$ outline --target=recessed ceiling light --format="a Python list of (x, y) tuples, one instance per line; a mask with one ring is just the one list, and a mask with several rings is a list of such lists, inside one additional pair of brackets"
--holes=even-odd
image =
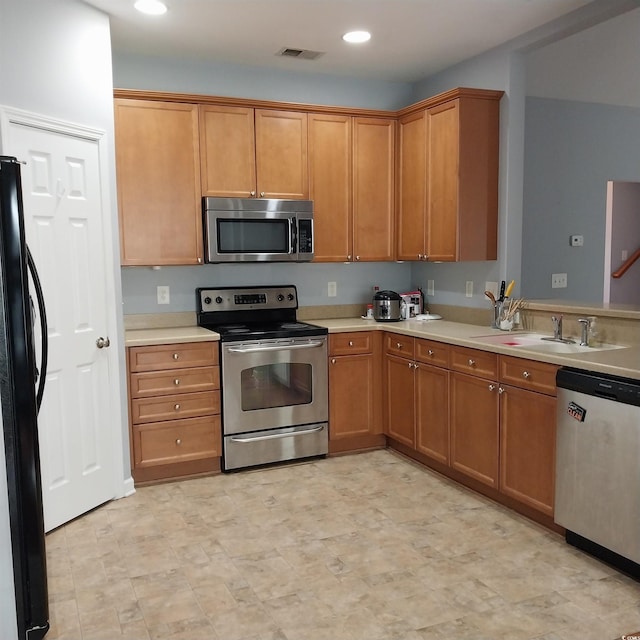
[(343, 40), (349, 43), (362, 43), (366, 42), (371, 39), (371, 34), (366, 31), (351, 31), (346, 33), (342, 36)]
[(137, 10), (143, 13), (150, 15), (164, 15), (167, 11), (167, 7), (164, 3), (159, 0), (137, 0), (134, 5)]

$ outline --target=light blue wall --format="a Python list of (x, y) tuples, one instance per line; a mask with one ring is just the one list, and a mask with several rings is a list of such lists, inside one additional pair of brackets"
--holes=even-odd
[[(147, 267), (128, 267), (122, 269), (123, 276), (124, 314), (190, 311), (195, 310), (195, 287), (202, 287), (273, 284), (293, 284), (297, 286), (300, 306), (307, 306), (362, 303), (364, 312), (364, 305), (371, 301), (373, 286), (399, 291), (409, 290), (412, 285), (409, 263), (299, 264), (271, 263), (271, 264), (208, 265), (189, 267), (164, 267), (158, 270)], [(157, 285), (168, 285), (170, 289), (170, 305), (157, 305)], [(336, 297), (327, 297), (327, 282), (336, 282), (337, 293)]]
[[(607, 180), (640, 181), (640, 109), (572, 101), (546, 99), (529, 97), (526, 104), (526, 139), (523, 242), (523, 289), (529, 298), (560, 298), (596, 302), (602, 302), (604, 265), (606, 186)], [(567, 289), (551, 289), (551, 273), (568, 273)], [(573, 234), (584, 235), (584, 246), (571, 248), (568, 237)]]
[(137, 89), (200, 94), (309, 104), (330, 105), (372, 109), (395, 110), (411, 103), (412, 85), (407, 83), (309, 73), (293, 72), (257, 67), (190, 60), (151, 57), (113, 52), (114, 85), (119, 88)]

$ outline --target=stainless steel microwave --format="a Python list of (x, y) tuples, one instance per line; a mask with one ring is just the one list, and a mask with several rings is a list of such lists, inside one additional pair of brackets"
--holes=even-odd
[(236, 262), (275, 262), (296, 261), (300, 262), (312, 260), (314, 254), (313, 231), (313, 201), (273, 199), (252, 199), (205, 197), (203, 201), (205, 248), (205, 260), (209, 263)]

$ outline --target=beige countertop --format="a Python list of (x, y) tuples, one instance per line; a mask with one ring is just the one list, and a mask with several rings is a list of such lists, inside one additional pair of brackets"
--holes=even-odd
[[(567, 366), (640, 380), (640, 346), (626, 347), (609, 350), (596, 350), (577, 354), (543, 353), (539, 351), (527, 350), (526, 346), (515, 347), (479, 342), (475, 337), (495, 334), (500, 335), (505, 333), (488, 327), (444, 320), (421, 321), (413, 320), (385, 323), (359, 318), (317, 319), (311, 318), (305, 321), (327, 328), (330, 333), (357, 331), (379, 330), (444, 342), (455, 345), (483, 350), (505, 355), (516, 356), (563, 366)], [(125, 343), (127, 347), (203, 341), (219, 341), (219, 334), (196, 326), (139, 328), (125, 330)]]
[(548, 363), (615, 375), (640, 380), (640, 347), (637, 346), (575, 354), (545, 353), (529, 350), (524, 346), (513, 347), (496, 344), (486, 344), (473, 339), (477, 336), (500, 335), (504, 332), (486, 327), (443, 320), (422, 321), (414, 320), (381, 323), (376, 321), (358, 318), (344, 318), (340, 319), (308, 319), (310, 323), (325, 327), (332, 333), (352, 331), (383, 330), (395, 333), (444, 342), (455, 345), (483, 350), (501, 354), (526, 358)]
[(158, 345), (161, 344), (194, 342), (207, 341), (219, 341), (220, 336), (216, 333), (198, 326), (189, 326), (185, 327), (167, 327), (136, 329), (129, 329), (125, 331), (125, 347)]

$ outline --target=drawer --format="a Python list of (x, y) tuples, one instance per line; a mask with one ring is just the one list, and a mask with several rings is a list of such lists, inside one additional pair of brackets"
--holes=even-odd
[(372, 352), (372, 332), (352, 332), (350, 333), (331, 334), (329, 337), (329, 355), (336, 356), (354, 354), (364, 354)]
[(415, 359), (421, 362), (447, 368), (449, 367), (449, 354), (450, 350), (449, 345), (435, 341), (420, 339), (416, 339), (415, 344)]
[(205, 392), (136, 399), (131, 401), (131, 416), (133, 424), (202, 416), (220, 412), (220, 391), (215, 391)]
[(131, 372), (152, 371), (218, 365), (218, 342), (198, 342), (194, 343), (171, 344), (136, 347), (129, 347), (129, 364)]
[(133, 431), (134, 447), (134, 463), (138, 468), (182, 462), (207, 458), (217, 457), (221, 456), (221, 431), (220, 416), (216, 415), (203, 418), (187, 419), (136, 426)]
[(204, 367), (172, 371), (149, 372), (133, 373), (130, 377), (130, 393), (132, 398), (146, 397), (182, 393), (190, 393), (220, 389), (220, 368), (216, 367)]
[(451, 369), (457, 371), (493, 380), (497, 380), (498, 372), (498, 356), (496, 354), (475, 349), (457, 347), (451, 347), (450, 356), (451, 363), (450, 365)]
[(500, 356), (499, 361), (500, 367), (499, 378), (501, 382), (518, 387), (554, 396), (556, 395), (556, 373), (559, 366), (526, 359), (507, 356)]
[(385, 352), (410, 359), (414, 359), (414, 346), (415, 340), (414, 338), (397, 334), (387, 333), (385, 335)]

